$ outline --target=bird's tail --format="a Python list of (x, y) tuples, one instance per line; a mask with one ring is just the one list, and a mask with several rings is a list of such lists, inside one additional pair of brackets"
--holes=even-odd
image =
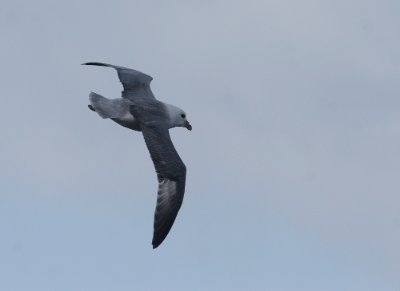
[(90, 104), (89, 108), (94, 111), (98, 113), (103, 119), (110, 118), (119, 118), (123, 117), (127, 113), (129, 109), (129, 105), (122, 98), (116, 99), (111, 100), (91, 91), (89, 95)]

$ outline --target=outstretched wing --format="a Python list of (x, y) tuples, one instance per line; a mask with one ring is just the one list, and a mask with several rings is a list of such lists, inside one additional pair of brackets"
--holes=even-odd
[(134, 102), (138, 98), (155, 98), (150, 88), (150, 84), (153, 79), (152, 77), (141, 72), (131, 69), (124, 67), (108, 64), (97, 62), (88, 62), (81, 65), (89, 65), (110, 67), (115, 69), (117, 71), (119, 79), (123, 86), (124, 90), (122, 93), (122, 97), (130, 100)]
[(161, 244), (168, 234), (174, 222), (183, 200), (185, 188), (186, 168), (174, 147), (167, 128), (142, 126), (142, 132), (156, 170), (159, 183), (158, 191), (157, 204), (155, 211), (153, 240), (152, 241), (153, 248), (157, 247)]

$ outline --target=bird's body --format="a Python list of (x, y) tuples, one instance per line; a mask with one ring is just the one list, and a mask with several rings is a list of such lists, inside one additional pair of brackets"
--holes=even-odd
[(111, 67), (116, 69), (120, 80), (124, 88), (121, 98), (111, 100), (91, 91), (89, 97), (90, 103), (89, 108), (97, 113), (103, 118), (108, 118), (123, 126), (133, 130), (142, 132), (156, 170), (159, 184), (157, 203), (155, 214), (153, 240), (153, 249), (160, 245), (167, 235), (171, 228), (182, 203), (185, 189), (186, 168), (174, 147), (170, 138), (169, 129), (175, 127), (185, 127), (190, 130), (192, 129), (184, 111), (177, 107), (160, 101), (155, 98), (150, 88), (151, 77), (138, 71), (123, 67), (100, 63), (90, 62), (83, 65), (91, 65)]

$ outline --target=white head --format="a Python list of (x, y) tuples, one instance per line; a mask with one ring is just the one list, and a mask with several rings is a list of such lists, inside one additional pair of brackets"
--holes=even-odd
[(165, 104), (166, 106), (169, 117), (170, 123), (170, 128), (177, 127), (184, 127), (188, 129), (188, 130), (192, 130), (192, 127), (189, 122), (186, 118), (186, 113), (181, 109), (173, 105), (167, 104)]

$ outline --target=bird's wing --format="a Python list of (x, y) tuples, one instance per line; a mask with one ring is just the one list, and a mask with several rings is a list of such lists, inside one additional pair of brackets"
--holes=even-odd
[(134, 102), (138, 98), (150, 98), (155, 99), (150, 87), (150, 84), (153, 79), (152, 77), (141, 72), (131, 69), (124, 67), (108, 64), (97, 62), (88, 62), (81, 65), (89, 65), (110, 67), (115, 69), (117, 71), (119, 79), (123, 86), (124, 90), (122, 93), (122, 97), (130, 100)]
[(148, 126), (142, 125), (142, 132), (156, 170), (159, 183), (158, 192), (157, 203), (155, 211), (154, 224), (154, 230), (152, 243), (154, 248), (158, 247), (168, 234), (174, 222), (183, 200), (185, 188), (186, 168), (173, 145), (167, 128), (156, 126)]

